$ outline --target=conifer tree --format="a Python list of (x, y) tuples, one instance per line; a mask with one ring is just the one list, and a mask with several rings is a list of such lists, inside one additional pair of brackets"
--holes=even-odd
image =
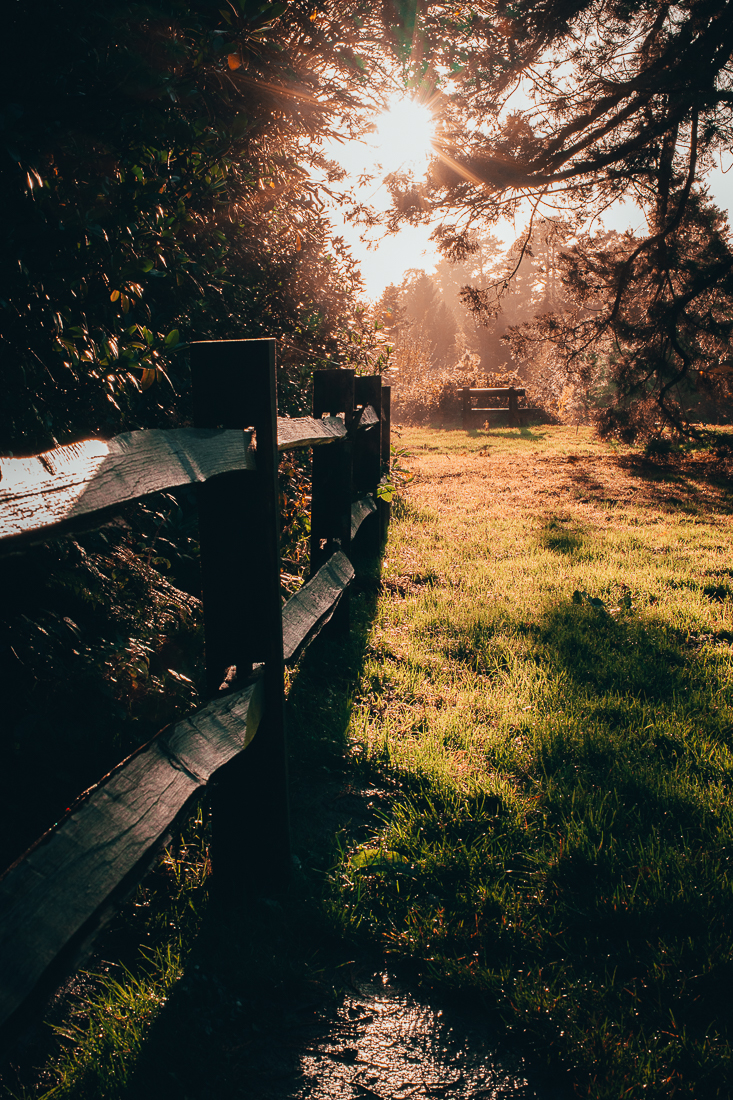
[[(725, 316), (733, 261), (726, 222), (699, 190), (700, 179), (733, 137), (731, 63), (733, 52), (733, 4), (728, 0), (690, 0), (678, 5), (659, 0), (574, 0), (563, 4), (541, 0), (500, 1), (497, 5), (471, 5), (449, 20), (441, 6), (429, 6), (424, 17), (423, 56), (430, 56), (435, 70), (450, 71), (442, 86), (439, 150), (427, 191), (442, 221), (436, 235), (448, 257), (462, 259), (476, 227), (483, 231), (503, 215), (531, 214), (524, 244), (530, 249), (537, 220), (559, 210), (575, 217), (579, 230), (617, 198), (633, 198), (647, 215), (648, 233), (625, 250), (616, 246), (601, 263), (602, 244), (584, 238), (567, 263), (568, 285), (590, 309), (586, 290), (603, 266), (603, 313), (592, 319), (544, 326), (571, 367), (583, 353), (605, 355), (615, 406), (603, 418), (604, 429), (632, 434), (688, 429), (678, 401), (679, 386), (728, 371), (728, 340)], [(509, 288), (509, 270), (496, 282), (494, 300)], [(473, 302), (480, 312), (490, 305), (485, 294)], [(514, 108), (511, 97), (521, 81), (522, 98)]]

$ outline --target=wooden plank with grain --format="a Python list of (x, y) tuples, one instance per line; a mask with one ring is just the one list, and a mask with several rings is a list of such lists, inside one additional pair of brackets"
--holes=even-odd
[[(349, 434), (334, 447), (316, 449), (313, 453), (311, 515), (310, 572), (312, 577), (338, 548), (348, 554), (350, 541), (352, 484), (352, 442), (351, 433), (354, 404), (354, 386), (355, 372), (351, 369), (326, 369), (315, 371), (313, 381), (313, 412), (315, 418), (330, 410), (342, 410)], [(345, 615), (348, 598), (343, 603), (341, 615)]]
[[(354, 441), (353, 436), (355, 405), (354, 397), (355, 370), (347, 369), (314, 370), (312, 411), (315, 417), (321, 417), (326, 413), (342, 412), (348, 436), (333, 447), (313, 450), (310, 549), (310, 574), (312, 578), (337, 550), (350, 555), (352, 482)], [(329, 632), (332, 636), (345, 634), (349, 631), (350, 603), (350, 592), (347, 587), (340, 599), (335, 613), (330, 618)]]
[[(391, 387), (382, 385), (381, 396), (381, 465), (382, 477), (389, 477), (391, 465)], [(379, 514), (380, 530), (380, 539), (382, 543), (386, 541), (390, 519), (391, 505), (386, 499), (380, 498), (377, 505)]]
[(338, 551), (323, 565), (305, 585), (287, 601), (283, 609), (283, 645), (285, 662), (292, 662), (330, 619), (339, 601), (354, 577), (354, 569), (344, 552)]
[(355, 428), (360, 429), (367, 429), (372, 428), (380, 424), (380, 416), (372, 405), (365, 405), (357, 415)]
[(201, 483), (230, 470), (255, 470), (255, 460), (251, 445), (252, 433), (248, 431), (173, 429), (124, 433), (109, 441), (94, 439), (61, 447), (35, 457), (0, 459), (0, 540), (13, 547), (42, 531), (48, 537), (61, 532), (79, 519), (155, 492), (191, 483)]
[(351, 515), (351, 538), (354, 539), (362, 523), (372, 514), (377, 511), (377, 506), (371, 496), (366, 496), (361, 498), (352, 504)]
[(277, 431), (278, 451), (315, 446), (344, 438), (346, 434), (346, 427), (342, 418), (336, 417), (326, 417), (319, 419), (312, 417), (300, 418), (277, 418)]
[(216, 700), (157, 736), (150, 744), (121, 764), (95, 787), (0, 880), (0, 1024), (4, 1024), (50, 975), (60, 976), (57, 962), (94, 933), (111, 902), (136, 882), (163, 841), (169, 829), (191, 799), (224, 765), (238, 756), (255, 736), (263, 711), (262, 677), (258, 676), (242, 690)]
[(382, 389), (381, 376), (359, 376), (355, 378), (354, 389), (356, 404), (361, 407), (357, 426), (368, 430), (358, 433), (355, 440), (353, 479), (354, 490), (358, 493), (375, 493), (381, 474), (381, 409)]
[(512, 394), (519, 396), (525, 396), (525, 389), (521, 388), (469, 388), (468, 392), (470, 396), (481, 397), (508, 397)]

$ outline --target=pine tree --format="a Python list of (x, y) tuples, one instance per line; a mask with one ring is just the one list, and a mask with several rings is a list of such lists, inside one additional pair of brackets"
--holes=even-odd
[[(672, 396), (683, 382), (696, 383), (713, 368), (710, 349), (716, 348), (718, 374), (728, 358), (723, 310), (703, 304), (727, 298), (727, 283), (733, 264), (725, 223), (694, 190), (720, 150), (731, 146), (733, 96), (729, 68), (733, 52), (733, 4), (728, 0), (691, 0), (679, 6), (662, 0), (601, 3), (593, 0), (549, 4), (544, 0), (501, 1), (496, 7), (461, 9), (451, 22), (429, 8), (424, 19), (424, 51), (435, 68), (452, 73), (443, 83), (439, 151), (426, 192), (442, 222), (436, 236), (448, 257), (462, 259), (477, 227), (482, 233), (501, 216), (513, 216), (528, 208), (533, 214), (524, 240), (532, 241), (537, 221), (559, 207), (570, 212), (579, 227), (623, 196), (640, 203), (650, 230), (620, 261), (608, 259), (605, 289), (595, 340), (607, 335), (614, 345), (611, 376), (621, 417), (645, 432), (666, 424), (676, 431), (688, 430)], [(585, 280), (593, 282), (597, 248), (586, 243), (574, 252), (568, 288), (582, 294)], [(545, 326), (545, 332), (557, 335), (559, 352), (577, 360), (579, 347), (565, 328)], [(509, 98), (521, 80), (524, 105), (513, 109)], [(501, 296), (510, 286), (509, 269), (495, 286)], [(474, 304), (488, 308), (491, 304), (485, 295)], [(609, 431), (616, 422), (610, 414), (604, 422)], [(694, 263), (686, 251), (693, 238)], [(603, 351), (588, 344), (589, 356)]]

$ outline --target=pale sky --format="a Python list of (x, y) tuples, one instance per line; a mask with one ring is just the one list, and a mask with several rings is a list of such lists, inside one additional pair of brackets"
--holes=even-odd
[[(363, 229), (344, 222), (337, 210), (332, 213), (335, 228), (347, 241), (360, 265), (368, 298), (374, 302), (389, 283), (399, 284), (407, 269), (416, 268), (432, 273), (440, 257), (430, 237), (434, 224), (403, 227), (396, 235), (380, 236), (381, 231), (370, 230), (371, 242), (363, 240)], [(393, 171), (402, 164), (416, 168), (418, 176), (423, 165), (417, 153), (412, 160), (405, 158), (404, 142), (397, 142), (387, 127), (387, 134), (378, 131), (371, 142), (352, 142), (331, 148), (328, 153), (340, 162), (352, 177), (373, 168), (378, 159), (386, 172)], [(630, 228), (642, 232), (645, 218), (633, 202), (616, 204), (605, 213), (602, 220), (605, 227), (622, 232)], [(733, 218), (733, 160), (727, 173), (719, 167), (710, 172), (706, 180), (713, 200)], [(389, 196), (384, 186), (373, 184), (361, 194), (362, 201), (368, 201), (378, 210), (385, 211), (389, 205)], [(490, 228), (491, 232), (509, 245), (516, 239), (524, 228), (524, 224), (504, 222)]]

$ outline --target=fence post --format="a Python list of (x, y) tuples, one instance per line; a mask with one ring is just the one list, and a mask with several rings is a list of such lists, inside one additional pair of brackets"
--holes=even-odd
[[(357, 406), (373, 406), (378, 418), (378, 423), (375, 427), (358, 432), (355, 441), (353, 483), (356, 494), (376, 494), (377, 488), (381, 475), (382, 456), (381, 451), (382, 385), (380, 375), (374, 376), (360, 376), (355, 379), (354, 398)], [(369, 516), (364, 523), (360, 533), (359, 543), (369, 553), (378, 553), (381, 527), (376, 518)]]
[(464, 430), (467, 430), (469, 426), (470, 410), (470, 396), (469, 387), (464, 386), (462, 389), (462, 426)]
[(212, 794), (213, 827), (212, 866), (216, 890), (239, 899), (251, 890), (267, 890), (285, 881), (290, 865), (280, 574), (276, 379), (276, 343), (274, 339), (202, 341), (191, 345), (191, 367), (196, 427), (241, 429), (255, 427), (257, 471), (228, 473), (200, 486), (199, 511), (207, 677), (210, 694), (217, 694), (229, 669), (236, 665), (236, 681), (242, 682), (255, 664), (264, 663), (264, 711), (259, 730), (248, 749), (224, 768)]
[[(313, 448), (310, 557), (310, 571), (312, 576), (338, 548), (348, 554), (351, 540), (352, 470), (352, 442), (350, 437), (328, 445)], [(354, 369), (337, 369), (315, 370), (313, 380), (313, 417), (320, 418), (325, 414), (337, 415), (343, 413), (347, 430), (352, 426), (354, 412)], [(349, 627), (349, 601), (350, 593), (348, 589), (342, 596), (329, 628), (337, 632), (346, 632)]]
[[(391, 463), (391, 387), (382, 385), (381, 394), (381, 467), (383, 475), (389, 474)], [(387, 500), (378, 500), (380, 524), (380, 538), (382, 543), (386, 541), (390, 517), (391, 505)]]

